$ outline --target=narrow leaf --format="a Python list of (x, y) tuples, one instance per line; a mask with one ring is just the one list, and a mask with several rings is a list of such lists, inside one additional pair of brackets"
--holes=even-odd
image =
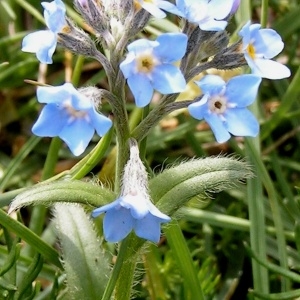
[(82, 207), (78, 205), (64, 204), (59, 203), (55, 205), (55, 221), (63, 255), (63, 263), (67, 276), (67, 283), (70, 296), (69, 299), (100, 299), (105, 289), (109, 276), (110, 270), (108, 260), (100, 246), (100, 241), (95, 232), (92, 224)]

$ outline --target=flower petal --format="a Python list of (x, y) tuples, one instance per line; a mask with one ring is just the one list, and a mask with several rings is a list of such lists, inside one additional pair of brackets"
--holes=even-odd
[(205, 117), (206, 114), (209, 114), (209, 111), (207, 102), (209, 98), (209, 94), (205, 94), (200, 101), (198, 101), (189, 105), (188, 108), (189, 113), (196, 119), (201, 120)]
[(118, 242), (125, 238), (131, 231), (133, 228), (134, 224), (134, 220), (131, 215), (129, 210), (127, 209), (122, 208), (118, 209), (113, 209), (106, 212), (103, 222), (104, 234), (106, 240), (113, 243)]
[(153, 4), (150, 2), (142, 1), (141, 6), (146, 10), (152, 15), (157, 18), (161, 19), (166, 17), (166, 14), (154, 4)]
[(154, 216), (158, 218), (159, 219), (161, 223), (165, 223), (170, 221), (171, 219), (170, 217), (160, 211), (153, 203), (149, 201), (148, 205), (150, 213)]
[(61, 108), (55, 104), (49, 104), (45, 106), (44, 107), (41, 112), (38, 119), (35, 123), (32, 128), (32, 131), (35, 135), (43, 137), (51, 137), (58, 136), (62, 130), (65, 125), (67, 124), (69, 116), (68, 112), (64, 109)]
[(201, 22), (199, 25), (200, 29), (206, 31), (220, 31), (225, 29), (228, 23), (227, 21), (221, 20), (215, 20), (211, 18), (205, 22)]
[(43, 31), (39, 31), (32, 33), (31, 33), (25, 36), (22, 43), (22, 51), (32, 53), (36, 53), (36, 55), (38, 59), (41, 63), (51, 64), (52, 62), (52, 56), (55, 50), (57, 43), (57, 39), (56, 34), (48, 30), (41, 30)]
[(144, 195), (139, 194), (135, 195), (131, 195), (129, 194), (127, 195), (119, 198), (120, 200), (120, 205), (125, 208), (129, 209), (133, 218), (136, 219), (141, 219), (145, 217), (149, 212), (147, 204), (145, 200)]
[(133, 52), (129, 52), (126, 57), (124, 61), (121, 62), (120, 67), (121, 70), (125, 78), (127, 79), (127, 78), (135, 73), (136, 65), (135, 57), (136, 59), (136, 57), (134, 53)]
[(64, 85), (60, 86), (50, 86), (52, 87), (45, 86), (41, 86), (37, 88), (37, 100), (41, 103), (52, 103), (56, 104), (61, 105), (66, 101), (70, 101), (71, 99), (70, 90), (66, 89)]
[(96, 111), (94, 107), (90, 109), (88, 113), (89, 113), (89, 117), (91, 118), (91, 122), (93, 126), (96, 130), (98, 135), (102, 137), (103, 136), (106, 134), (111, 127), (112, 125), (112, 121), (108, 118), (101, 114), (97, 112)]
[(140, 220), (135, 220), (134, 230), (137, 236), (151, 241), (155, 243), (158, 243), (160, 238), (160, 221), (149, 213), (146, 217)]
[(120, 208), (120, 206), (119, 199), (118, 199), (114, 201), (106, 205), (105, 205), (93, 210), (91, 215), (92, 215), (93, 218), (95, 218), (99, 216), (100, 214), (108, 212), (110, 210)]
[(227, 141), (231, 137), (224, 123), (220, 118), (220, 117), (215, 114), (210, 114), (205, 116), (205, 119), (210, 126), (213, 132), (218, 143), (222, 143)]
[(65, 141), (68, 146), (73, 154), (77, 156), (83, 153), (88, 145), (94, 134), (95, 130), (88, 121), (84, 118), (74, 118), (73, 120), (68, 122), (68, 123), (62, 130), (59, 135), (60, 138)]
[(131, 76), (130, 76), (127, 81), (131, 91), (132, 92), (135, 99), (135, 102), (138, 107), (143, 107), (149, 104), (152, 98), (153, 92), (153, 88), (151, 84), (149, 79), (145, 76), (141, 74), (135, 74)]
[(168, 64), (161, 64), (163, 65), (159, 65), (153, 69), (152, 75), (153, 79), (152, 83), (154, 88), (155, 89), (161, 93), (164, 94), (178, 93), (184, 91), (186, 86), (186, 82), (184, 77), (181, 72), (178, 68), (172, 65)]
[(249, 136), (253, 137), (257, 136), (257, 135), (259, 131), (259, 125), (256, 119), (252, 113), (247, 109), (243, 108), (238, 108), (234, 109), (228, 109), (224, 114), (224, 115), (226, 119), (226, 127), (229, 132), (236, 136)]
[(226, 86), (226, 90), (225, 95), (229, 103), (237, 104), (237, 107), (245, 107), (251, 104), (255, 99), (257, 95), (258, 89), (262, 79), (258, 76), (250, 74), (243, 75), (234, 77), (229, 80)]
[(154, 55), (159, 58), (161, 62), (166, 63), (171, 63), (176, 61), (182, 58), (184, 55), (186, 51), (187, 44), (187, 40), (188, 40), (186, 35), (182, 33), (164, 33), (166, 34), (161, 34), (156, 41), (160, 44), (154, 48)]
[(44, 16), (47, 26), (52, 32), (57, 33), (61, 30), (61, 29), (66, 23), (65, 17), (66, 9), (64, 3), (60, 0), (56, 0), (49, 3), (50, 2), (42, 2), (41, 4), (44, 8)]
[(179, 16), (184, 17), (184, 15), (174, 4), (169, 2), (170, 1), (157, 1), (157, 3), (158, 7), (170, 13), (175, 14)]
[(251, 68), (253, 73), (264, 78), (273, 79), (280, 79), (289, 77), (291, 74), (290, 70), (284, 65), (272, 60), (262, 59), (255, 59), (255, 69)]
[(225, 19), (230, 13), (233, 6), (233, 0), (210, 0), (208, 4), (208, 12), (209, 16), (213, 17), (214, 19), (221, 20)]
[(272, 58), (277, 55), (283, 50), (284, 46), (284, 44), (280, 36), (275, 30), (269, 29), (262, 29), (257, 32), (257, 34), (253, 37), (254, 41), (254, 45), (257, 56), (263, 55), (264, 58), (268, 59)]
[(207, 93), (211, 95), (220, 94), (225, 87), (225, 82), (220, 76), (214, 75), (206, 75), (199, 81), (195, 81), (196, 84), (200, 87), (203, 94), (207, 94)]

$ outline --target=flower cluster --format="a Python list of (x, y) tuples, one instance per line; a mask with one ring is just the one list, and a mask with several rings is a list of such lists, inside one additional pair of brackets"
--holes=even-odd
[[(109, 1), (83, 0), (74, 0), (74, 5), (84, 20), (92, 29), (96, 40), (91, 36), (77, 27), (65, 16), (66, 10), (62, 0), (55, 0), (51, 2), (42, 2), (45, 20), (48, 29), (29, 34), (23, 39), (22, 51), (35, 53), (41, 63), (52, 63), (52, 56), (58, 43), (74, 53), (88, 56), (100, 62), (106, 72), (109, 89), (86, 88), (77, 90), (69, 82), (57, 87), (45, 86), (37, 88), (38, 102), (46, 104), (32, 130), (36, 135), (49, 137), (58, 136), (65, 142), (76, 156), (83, 153), (95, 132), (102, 137), (112, 125), (112, 121), (98, 112), (95, 107), (103, 97), (108, 101), (114, 116), (117, 144), (125, 145), (130, 136), (126, 106), (126, 94), (124, 90), (126, 82), (134, 98), (136, 106), (144, 107), (150, 104), (155, 91), (162, 95), (160, 102), (136, 129), (139, 142), (164, 115), (179, 108), (187, 108), (191, 116), (199, 120), (204, 120), (210, 125), (218, 143), (226, 142), (231, 136), (256, 136), (259, 131), (259, 124), (247, 107), (254, 102), (262, 78), (279, 79), (290, 76), (290, 71), (287, 67), (272, 59), (282, 51), (284, 45), (279, 35), (273, 29), (262, 29), (260, 24), (246, 23), (239, 32), (240, 39), (237, 43), (229, 45), (229, 36), (225, 29), (232, 16), (238, 9), (241, 0), (113, 0)], [(104, 235), (109, 242), (118, 242), (124, 238), (133, 230), (139, 237), (158, 242), (160, 235), (160, 225), (171, 220), (152, 204), (147, 189), (147, 174), (145, 168), (139, 158), (137, 143), (130, 138), (130, 157), (123, 171), (121, 192), (117, 200), (92, 211), (93, 218), (104, 212)], [(164, 18), (169, 14), (173, 14), (183, 20), (182, 32), (162, 33), (155, 39), (148, 39), (143, 30), (151, 18)], [(253, 74), (235, 76), (227, 81), (216, 75), (203, 75), (206, 70), (214, 68), (221, 70), (234, 69), (248, 65)], [(193, 100), (177, 101), (178, 94), (184, 91), (190, 81), (201, 74), (202, 80), (195, 81), (203, 94)], [(135, 39), (137, 34), (143, 35), (141, 39)]]

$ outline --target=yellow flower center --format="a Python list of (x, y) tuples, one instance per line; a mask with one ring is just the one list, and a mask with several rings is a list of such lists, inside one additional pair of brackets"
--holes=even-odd
[(150, 73), (157, 64), (157, 60), (155, 58), (151, 53), (147, 52), (148, 53), (143, 53), (137, 56), (136, 61), (137, 65), (136, 65), (138, 73), (139, 72), (146, 73)]
[(213, 97), (209, 99), (209, 107), (210, 111), (217, 114), (221, 114), (224, 113), (227, 107), (226, 102), (227, 102), (225, 98), (221, 96), (217, 95), (218, 96), (213, 96)]
[(255, 52), (256, 54), (255, 47), (251, 44), (250, 43), (247, 47), (247, 51), (249, 55), (252, 59), (255, 59)]

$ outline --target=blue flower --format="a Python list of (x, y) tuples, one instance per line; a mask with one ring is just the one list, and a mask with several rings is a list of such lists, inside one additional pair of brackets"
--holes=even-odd
[(217, 31), (224, 30), (227, 25), (227, 21), (224, 20), (230, 13), (232, 9), (234, 0), (176, 0), (177, 8), (181, 11), (184, 16), (189, 22), (198, 24), (201, 30), (208, 31)]
[(221, 77), (214, 75), (208, 75), (196, 83), (201, 89), (204, 95), (201, 100), (188, 106), (188, 110), (193, 117), (200, 120), (205, 119), (210, 126), (218, 142), (222, 143), (226, 141), (230, 138), (230, 133), (236, 136), (256, 136), (259, 131), (259, 124), (253, 115), (246, 107), (253, 103), (256, 97), (261, 78), (255, 75), (249, 74), (246, 75), (242, 75), (231, 78), (226, 84)]
[(105, 239), (110, 242), (118, 242), (125, 238), (133, 229), (138, 236), (156, 243), (160, 240), (160, 224), (171, 221), (169, 217), (158, 210), (146, 196), (135, 191), (130, 194), (121, 197), (109, 204), (96, 209), (92, 213), (92, 217), (96, 217), (104, 212), (105, 214), (103, 223)]
[(176, 6), (168, 1), (158, 0), (135, 0), (135, 3), (139, 6), (146, 10), (152, 15), (157, 18), (166, 18), (166, 14), (162, 11), (164, 10), (166, 11), (180, 16), (183, 17), (183, 14), (178, 10)]
[(38, 59), (41, 63), (52, 64), (52, 56), (55, 50), (57, 43), (57, 33), (61, 31), (67, 24), (65, 18), (66, 9), (64, 3), (60, 0), (56, 0), (49, 3), (47, 2), (42, 2), (41, 4), (44, 8), (44, 16), (46, 24), (49, 30), (43, 30), (31, 33), (24, 37), (22, 44), (22, 51), (31, 53), (35, 53)]
[(103, 226), (105, 239), (110, 242), (118, 242), (125, 238), (133, 229), (137, 236), (157, 243), (160, 238), (160, 227), (161, 223), (165, 223), (170, 221), (169, 217), (161, 212), (152, 204), (148, 191), (148, 175), (146, 169), (141, 160), (139, 154), (139, 149), (136, 140), (129, 139), (130, 157), (125, 166), (123, 171), (121, 192), (119, 198), (112, 203), (96, 209), (92, 213), (92, 217), (96, 217), (101, 214), (105, 213)]
[(167, 33), (159, 36), (156, 41), (150, 41), (146, 39), (141, 39), (133, 42), (127, 47), (129, 52), (125, 60), (119, 65), (122, 71), (134, 96), (137, 107), (143, 107), (149, 104), (153, 95), (154, 88), (162, 94), (169, 94), (182, 92), (185, 88), (186, 84), (184, 77), (178, 67), (174, 66), (173, 63), (181, 59), (185, 53), (187, 45), (187, 35), (180, 33)]
[(71, 83), (65, 83), (64, 85), (55, 87), (37, 87), (37, 98), (40, 103), (46, 103), (38, 119), (32, 129), (33, 133), (38, 136), (49, 137), (59, 136), (63, 140), (64, 140), (74, 155), (79, 155), (83, 153), (96, 131), (101, 137), (109, 130), (112, 125), (112, 121), (95, 110), (93, 100), (76, 90)]
[(241, 30), (239, 34), (242, 38), (243, 42), (243, 46), (242, 51), (244, 52), (245, 58), (248, 64), (252, 71), (252, 73), (264, 78), (274, 79), (278, 79), (285, 78), (290, 76), (290, 70), (285, 66), (271, 59), (282, 51), (284, 44), (279, 34), (275, 31), (271, 29), (261, 29), (261, 24), (254, 24), (250, 25), (250, 20)]

